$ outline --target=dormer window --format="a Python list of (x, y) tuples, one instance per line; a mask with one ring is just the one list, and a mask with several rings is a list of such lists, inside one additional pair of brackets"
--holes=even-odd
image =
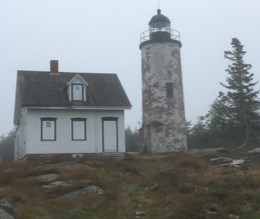
[(84, 101), (84, 89), (83, 84), (74, 84), (70, 85), (72, 86), (71, 92), (72, 90), (71, 98), (72, 96), (72, 101)]
[(68, 95), (69, 101), (87, 101), (87, 88), (88, 84), (79, 74), (75, 76), (67, 83), (68, 87)]

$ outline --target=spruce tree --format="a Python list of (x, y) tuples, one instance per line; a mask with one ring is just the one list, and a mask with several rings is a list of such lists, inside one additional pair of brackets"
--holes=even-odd
[(226, 84), (221, 83), (227, 90), (226, 94), (221, 94), (226, 96), (226, 104), (225, 108), (228, 111), (226, 121), (229, 125), (230, 132), (234, 136), (231, 136), (236, 144), (240, 144), (241, 147), (246, 146), (250, 138), (254, 132), (254, 129), (257, 118), (259, 118), (259, 114), (256, 112), (259, 108), (259, 104), (258, 97), (259, 90), (255, 90), (255, 85), (259, 82), (253, 82), (254, 73), (249, 72), (253, 65), (244, 63), (244, 55), (247, 53), (243, 50), (243, 46), (237, 38), (233, 38), (231, 44), (233, 50), (224, 52), (224, 57), (231, 62), (231, 63), (226, 70), (228, 76), (226, 80)]

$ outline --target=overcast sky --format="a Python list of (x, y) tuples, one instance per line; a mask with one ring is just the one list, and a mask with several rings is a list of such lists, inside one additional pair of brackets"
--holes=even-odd
[[(0, 0), (0, 67), (1, 72), (0, 89), (1, 106), (0, 111), (0, 135), (6, 134), (13, 129), (13, 116), (15, 96), (15, 87), (17, 70), (35, 70), (48, 71), (50, 59), (59, 59), (59, 71), (75, 72), (116, 73), (121, 81), (133, 106), (131, 110), (126, 112), (126, 125), (139, 128), (142, 116), (141, 107), (141, 54), (139, 48), (139, 37), (142, 32), (148, 29), (148, 23), (158, 8), (158, 0), (152, 0), (36, 0)], [(225, 71), (229, 63), (223, 57), (224, 50), (231, 50), (231, 39), (235, 37), (239, 39), (244, 46), (246, 52), (245, 61), (253, 65), (251, 72), (255, 74), (255, 81), (260, 80), (260, 0), (161, 0), (160, 5), (163, 14), (171, 20), (171, 27), (181, 32), (182, 51), (182, 66), (186, 113), (186, 120), (195, 122), (199, 115), (203, 115), (207, 112), (211, 103), (217, 96), (219, 91), (223, 89), (218, 82), (224, 82), (227, 75)], [(259, 83), (256, 89), (260, 89)]]

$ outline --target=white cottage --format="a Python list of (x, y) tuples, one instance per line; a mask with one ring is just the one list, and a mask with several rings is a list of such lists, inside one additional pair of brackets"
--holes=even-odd
[(15, 104), (14, 123), (17, 127), (15, 138), (15, 159), (31, 158), (37, 156), (53, 155), (57, 156), (70, 155), (80, 155), (90, 153), (125, 153), (124, 118), (124, 110), (131, 108), (131, 105), (116, 74), (78, 73), (58, 72), (58, 60), (51, 60), (50, 71), (18, 71), (17, 77), (16, 98)]

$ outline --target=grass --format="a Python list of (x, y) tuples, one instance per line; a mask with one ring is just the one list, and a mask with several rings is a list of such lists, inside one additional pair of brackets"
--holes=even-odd
[[(231, 155), (230, 152), (223, 151), (219, 153), (194, 155), (186, 153), (176, 153), (165, 155), (129, 157), (122, 160), (115, 160), (107, 157), (91, 156), (84, 157), (80, 161), (81, 165), (75, 168), (64, 167), (46, 168), (40, 168), (24, 162), (0, 162), (0, 198), (8, 199), (15, 206), (17, 219), (66, 219), (70, 218), (85, 219), (131, 219), (136, 217), (136, 212), (141, 211), (145, 212), (142, 219), (179, 219), (230, 218), (230, 214), (239, 216), (243, 219), (260, 219), (260, 167), (259, 162), (247, 164), (240, 167), (225, 167), (213, 166), (209, 161), (212, 156), (224, 155)], [(38, 181), (33, 177), (50, 173), (59, 174), (59, 180), (72, 181), (71, 186), (48, 189), (42, 187), (45, 183)], [(106, 192), (101, 197), (93, 194), (86, 194), (75, 199), (61, 200), (57, 198), (71, 191), (85, 187), (91, 185), (99, 186)], [(242, 154), (231, 154), (236, 158)], [(244, 155), (250, 160), (250, 155)], [(256, 155), (252, 155), (256, 161)]]
[(35, 212), (34, 214), (34, 218), (37, 219), (71, 219), (80, 218), (93, 219), (97, 219), (97, 217), (95, 216), (93, 216), (93, 214), (87, 211), (79, 210), (75, 210), (62, 209), (58, 210), (48, 211), (43, 211)]

